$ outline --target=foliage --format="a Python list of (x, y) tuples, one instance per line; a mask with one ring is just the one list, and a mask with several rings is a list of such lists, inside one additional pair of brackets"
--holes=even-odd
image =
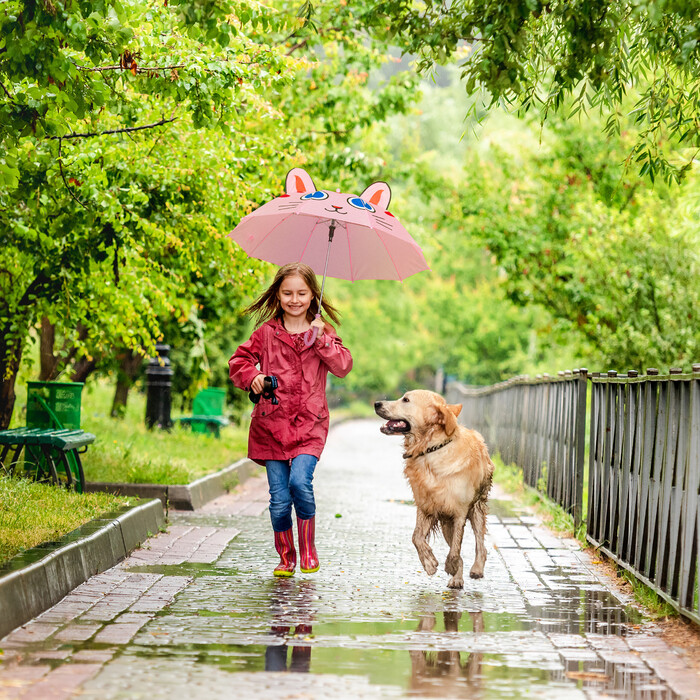
[[(0, 80), (4, 88), (0, 137), (5, 153), (4, 187), (0, 188), (0, 217), (4, 240), (0, 250), (0, 328), (0, 367), (3, 383), (11, 382), (32, 325), (41, 314), (60, 325), (69, 345), (80, 342), (84, 354), (98, 354), (122, 347), (143, 353), (153, 350), (154, 340), (160, 336), (160, 318), (186, 314), (202, 277), (212, 289), (227, 282), (233, 298), (249, 281), (237, 272), (252, 265), (221, 237), (233, 211), (252, 207), (249, 201), (276, 186), (270, 162), (284, 157), (285, 150), (268, 126), (279, 116), (261, 93), (288, 77), (283, 69), (296, 63), (271, 47), (260, 46), (248, 36), (269, 23), (268, 13), (249, 3), (178, 2), (156, 6), (141, 1), (54, 4), (27, 2), (6, 3), (0, 14), (0, 32), (4, 49), (0, 57)], [(7, 424), (12, 407), (12, 387), (5, 387), (1, 398), (0, 425)], [(248, 171), (258, 175), (242, 187), (239, 179)], [(239, 164), (233, 173), (225, 168), (228, 161)], [(239, 131), (247, 135), (242, 139), (225, 138)], [(87, 328), (86, 338), (77, 333), (80, 326)]]
[(471, 161), (461, 198), (465, 229), (485, 242), (506, 274), (503, 284), (509, 298), (523, 307), (541, 306), (557, 321), (553, 329), (573, 339), (591, 367), (643, 370), (651, 365), (662, 368), (692, 363), (700, 356), (700, 334), (696, 320), (696, 301), (700, 292), (697, 216), (698, 181), (692, 177), (683, 189), (649, 188), (642, 177), (625, 172), (622, 163), (627, 143), (624, 138), (603, 136), (594, 120), (575, 125), (556, 119), (541, 148), (530, 150), (508, 148), (502, 138), (494, 138), (485, 154)]
[[(360, 191), (376, 178), (391, 183), (393, 194), (390, 208), (423, 249), (432, 271), (419, 273), (401, 283), (389, 281), (361, 281), (353, 283), (330, 280), (326, 288), (333, 301), (338, 301), (344, 317), (339, 333), (354, 355), (354, 370), (341, 382), (332, 381), (333, 390), (347, 397), (356, 396), (368, 400), (421, 385), (434, 386), (433, 378), (438, 369), (473, 384), (487, 384), (563, 361), (560, 349), (551, 340), (543, 341), (537, 331), (551, 321), (544, 310), (519, 308), (507, 299), (501, 287), (501, 275), (484, 243), (465, 226), (461, 200), (468, 182), (479, 177), (463, 164), (478, 144), (467, 135), (460, 143), (462, 127), (460, 121), (466, 102), (456, 81), (444, 89), (423, 85), (424, 98), (410, 114), (394, 116), (385, 123), (376, 125), (356, 148), (382, 154), (383, 165), (368, 178), (359, 176), (344, 185), (348, 191)], [(332, 180), (322, 186), (334, 186)]]
[[(665, 0), (527, 0), (519, 2), (483, 0), (460, 0), (448, 3), (435, 1), (378, 0), (362, 14), (362, 20), (379, 35), (420, 57), (420, 67), (427, 72), (439, 63), (460, 59), (464, 86), (470, 96), (486, 90), (490, 106), (505, 104), (524, 112), (535, 109), (544, 120), (556, 111), (570, 116), (596, 109), (607, 116), (605, 128), (609, 136), (619, 132), (626, 115), (625, 97), (636, 94), (631, 111), (635, 136), (627, 155), (638, 163), (641, 174), (679, 180), (688, 172), (700, 141), (697, 125), (700, 114), (700, 26), (697, 21), (700, 4), (695, 0), (680, 2)], [(682, 144), (687, 150), (680, 154), (667, 149), (670, 142)]]
[(133, 503), (134, 499), (100, 493), (80, 494), (53, 486), (22, 479), (0, 478), (0, 565), (20, 552), (46, 542), (53, 541), (91, 520)]
[(51, 4), (20, 0), (5, 4), (0, 12), (0, 139), (5, 156), (0, 165), (0, 331), (0, 427), (8, 424), (14, 400), (13, 386), (20, 358), (37, 320), (45, 315), (56, 326), (64, 343), (106, 371), (115, 368), (115, 350), (149, 354), (167, 329), (173, 342), (192, 342), (199, 347), (189, 354), (188, 392), (192, 396), (207, 374), (205, 336), (238, 335), (240, 320), (230, 318), (259, 283), (260, 262), (250, 260), (224, 237), (243, 215), (278, 192), (286, 169), (313, 156), (322, 164), (335, 159), (355, 131), (404, 106), (411, 97), (411, 81), (397, 79), (370, 97), (366, 87), (368, 71), (384, 61), (380, 48), (355, 35), (351, 11), (340, 1), (327, 9), (339, 23), (330, 33), (316, 32), (297, 17), (293, 4), (280, 2), (273, 8), (246, 1), (183, 0), (155, 5), (138, 0)]

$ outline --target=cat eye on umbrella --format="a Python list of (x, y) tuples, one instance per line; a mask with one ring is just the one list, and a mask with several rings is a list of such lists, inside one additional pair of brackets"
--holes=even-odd
[[(355, 281), (361, 279), (388, 279), (401, 280), (429, 268), (421, 249), (394, 215), (388, 212), (392, 192), (385, 182), (375, 182), (358, 195), (316, 189), (311, 177), (302, 168), (294, 168), (287, 174), (284, 194), (266, 203), (244, 218), (229, 235), (251, 256), (279, 265), (295, 262), (305, 263), (323, 277), (319, 310), (322, 302), (326, 276)], [(316, 338), (315, 328), (310, 343)]]

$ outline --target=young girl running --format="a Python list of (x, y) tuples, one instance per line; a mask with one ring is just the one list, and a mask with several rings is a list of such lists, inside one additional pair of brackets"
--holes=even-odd
[[(239, 346), (229, 362), (231, 380), (239, 388), (261, 396), (253, 409), (249, 435), (248, 457), (266, 468), (270, 494), (270, 510), (275, 546), (281, 560), (274, 571), (274, 576), (293, 576), (296, 562), (291, 513), (293, 504), (297, 519), (301, 572), (310, 573), (320, 569), (315, 544), (315, 502), (312, 484), (315, 467), (326, 442), (329, 420), (325, 390), (327, 372), (343, 378), (352, 369), (352, 356), (330, 325), (317, 318), (320, 290), (314, 271), (305, 264), (291, 263), (280, 268), (271, 285), (245, 312), (254, 315), (259, 325), (248, 340)], [(338, 311), (323, 297), (323, 310), (335, 323), (339, 324)], [(305, 338), (306, 331), (318, 328), (317, 339), (307, 347)], [(265, 381), (266, 377), (277, 378), (277, 387), (272, 393)]]

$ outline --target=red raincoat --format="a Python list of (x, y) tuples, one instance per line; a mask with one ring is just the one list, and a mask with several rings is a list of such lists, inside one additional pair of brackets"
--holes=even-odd
[(310, 347), (298, 350), (293, 338), (286, 330), (280, 320), (274, 319), (263, 324), (253, 332), (249, 340), (239, 346), (229, 362), (231, 379), (236, 387), (248, 391), (254, 378), (260, 373), (277, 376), (279, 385), (275, 393), (279, 401), (278, 406), (263, 397), (253, 409), (249, 434), (248, 457), (261, 465), (267, 460), (289, 460), (301, 454), (309, 454), (319, 458), (326, 442), (329, 422), (326, 394), (326, 377), (328, 372), (342, 378), (352, 369), (352, 357), (332, 328), (326, 324), (324, 333)]

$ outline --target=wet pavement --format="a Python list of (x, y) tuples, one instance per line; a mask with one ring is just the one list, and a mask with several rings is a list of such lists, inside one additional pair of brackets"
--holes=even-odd
[[(660, 699), (700, 697), (700, 679), (613, 588), (575, 541), (558, 539), (506, 498), (492, 498), (487, 542), (489, 555), (483, 580), (466, 579), (462, 592), (446, 589), (448, 575), (441, 570), (432, 578), (423, 573), (411, 540), (415, 514), (410, 491), (402, 476), (401, 441), (380, 435), (377, 420), (347, 422), (334, 428), (316, 473), (318, 573), (277, 580), (270, 575), (277, 561), (272, 542), (264, 476), (250, 480), (234, 495), (219, 498), (195, 513), (171, 513), (171, 525), (120, 565), (89, 580), (44, 614), (0, 640), (0, 698), (164, 698), (318, 698), (429, 697), (452, 698), (584, 698), (615, 697)], [(473, 559), (473, 538), (468, 526), (463, 547), (466, 569)], [(433, 543), (438, 559), (444, 563), (447, 547), (442, 539)]]

